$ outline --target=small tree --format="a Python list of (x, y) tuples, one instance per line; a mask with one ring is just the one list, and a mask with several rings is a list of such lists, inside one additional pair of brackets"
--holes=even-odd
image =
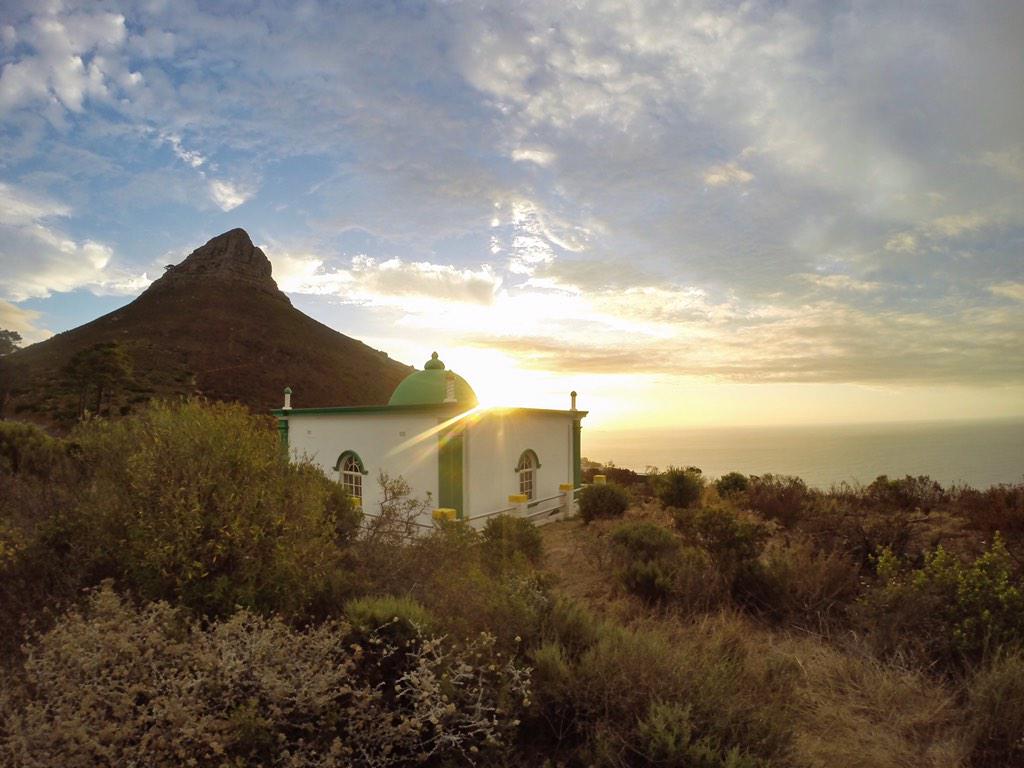
[(2, 420), (6, 404), (10, 396), (10, 391), (13, 384), (13, 374), (9, 363), (3, 358), (17, 350), (22, 339), (18, 332), (6, 329), (0, 329), (0, 420)]
[(78, 392), (79, 398), (78, 414), (80, 418), (84, 416), (90, 392), (95, 394), (95, 413), (99, 414), (105, 396), (109, 399), (110, 395), (126, 382), (131, 377), (131, 365), (125, 350), (116, 342), (103, 342), (77, 352), (64, 368), (64, 374)]
[(705, 484), (705, 480), (700, 469), (696, 467), (679, 468), (670, 466), (667, 471), (656, 477), (655, 482), (657, 497), (665, 507), (680, 508), (687, 508), (699, 502)]

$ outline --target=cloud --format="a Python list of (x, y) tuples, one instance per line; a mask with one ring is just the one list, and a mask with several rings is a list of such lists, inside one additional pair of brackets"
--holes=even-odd
[(705, 171), (703, 176), (704, 182), (710, 186), (723, 186), (731, 184), (746, 184), (754, 179), (754, 175), (740, 167), (734, 162), (730, 163), (717, 165), (712, 166)]
[(798, 276), (805, 281), (821, 288), (840, 291), (853, 291), (865, 293), (881, 290), (882, 286), (879, 282), (859, 280), (848, 275), (834, 274), (830, 275), (814, 274), (803, 274)]
[(995, 295), (1020, 301), (1024, 301), (1024, 282), (1006, 282), (990, 286), (989, 290)]
[(556, 159), (556, 155), (551, 151), (541, 148), (522, 147), (513, 150), (510, 157), (516, 162), (524, 162), (531, 163), (543, 167), (550, 165)]
[(29, 344), (44, 340), (52, 335), (51, 331), (37, 326), (37, 322), (40, 317), (41, 313), (23, 308), (9, 302), (0, 299), (0, 329), (12, 330), (18, 332), (22, 337), (24, 344)]
[(490, 267), (484, 266), (475, 270), (425, 262), (406, 262), (397, 258), (381, 261), (364, 256), (357, 256), (351, 259), (349, 267), (344, 269), (327, 269), (323, 259), (313, 255), (279, 253), (272, 256), (277, 281), (282, 290), (293, 293), (337, 296), (347, 303), (379, 307), (404, 307), (411, 297), (438, 305), (454, 302), (491, 306), (503, 281)]
[(231, 182), (220, 180), (211, 180), (208, 187), (211, 198), (223, 211), (228, 212), (240, 206), (253, 197), (254, 193)]
[(68, 206), (0, 181), (0, 262), (4, 267), (0, 274), (0, 295), (15, 302), (30, 298), (39, 298), (84, 287), (98, 294), (130, 294), (142, 289), (150, 281), (146, 276), (112, 264), (114, 253), (109, 245), (88, 239), (77, 240), (68, 236), (55, 224), (55, 220), (67, 218), (71, 212)]
[(19, 32), (7, 32), (7, 38), (15, 35), (33, 50), (32, 54), (6, 64), (0, 72), (0, 113), (34, 101), (54, 101), (72, 112), (82, 112), (86, 98), (107, 99), (111, 81), (124, 73), (116, 60), (108, 58), (105, 54), (116, 50), (123, 44), (126, 33), (124, 16), (111, 13), (73, 13), (66, 16), (51, 14), (37, 16)]

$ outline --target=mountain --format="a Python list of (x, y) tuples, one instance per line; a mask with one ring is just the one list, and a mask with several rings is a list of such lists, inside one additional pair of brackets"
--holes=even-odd
[(412, 369), (371, 348), (320, 323), (294, 308), (287, 296), (278, 289), (269, 260), (243, 229), (234, 229), (212, 239), (166, 272), (132, 303), (84, 325), (18, 351), (4, 358), (11, 391), (5, 414), (56, 424), (68, 424), (78, 417), (82, 387), (67, 370), (76, 354), (115, 341), (130, 365), (131, 373), (103, 394), (103, 412), (125, 413), (153, 397), (192, 395), (240, 402), (259, 412), (281, 405), (283, 388), (291, 386), (296, 407), (386, 403), (394, 388)]

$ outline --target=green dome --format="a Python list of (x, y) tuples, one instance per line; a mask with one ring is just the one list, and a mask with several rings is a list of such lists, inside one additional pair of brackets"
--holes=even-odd
[(454, 382), (454, 397), (457, 404), (466, 408), (474, 407), (479, 403), (475, 393), (466, 380), (453, 372), (445, 370), (444, 363), (438, 359), (438, 355), (435, 351), (430, 359), (424, 366), (424, 370), (411, 373), (397, 386), (389, 401), (389, 405), (437, 405), (445, 403), (446, 387), (446, 378), (451, 377)]

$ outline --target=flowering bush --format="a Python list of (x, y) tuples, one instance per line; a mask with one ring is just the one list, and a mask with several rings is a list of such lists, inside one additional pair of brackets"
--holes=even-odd
[[(350, 628), (338, 621), (295, 631), (277, 618), (263, 618), (243, 610), (223, 621), (202, 625), (162, 602), (135, 609), (107, 584), (91, 596), (84, 611), (70, 611), (49, 631), (26, 645), (22, 668), (0, 688), (0, 764), (25, 766), (176, 765), (368, 766), (376, 768), (458, 760), (472, 764), (481, 756), (506, 746), (530, 695), (529, 670), (494, 650), (494, 637), (484, 634), (460, 646), (439, 637), (424, 637), (409, 651), (374, 633), (365, 640), (373, 649), (345, 641)], [(380, 664), (397, 659), (392, 677), (375, 682), (364, 670), (367, 655)]]

